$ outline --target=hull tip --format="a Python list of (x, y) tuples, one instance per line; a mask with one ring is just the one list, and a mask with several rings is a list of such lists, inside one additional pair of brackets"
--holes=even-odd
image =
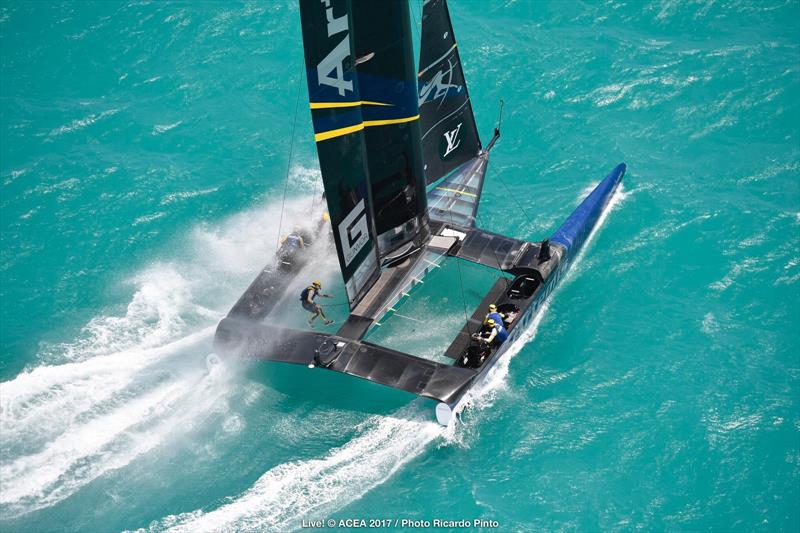
[(452, 420), (453, 412), (449, 405), (445, 403), (438, 403), (435, 409), (435, 411), (437, 422), (443, 426), (448, 426), (451, 420)]

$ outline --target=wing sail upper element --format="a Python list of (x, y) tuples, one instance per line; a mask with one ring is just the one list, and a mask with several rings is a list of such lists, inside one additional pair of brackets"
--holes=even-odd
[(320, 165), (337, 253), (351, 308), (355, 305), (380, 274), (367, 168), (362, 108), (375, 103), (361, 101), (355, 70), (355, 57), (352, 35), (350, 5), (349, 0), (301, 0), (300, 9), (305, 59), (311, 111)]
[(473, 112), (450, 19), (446, 0), (425, 0), (422, 14), (422, 28), (418, 82), (420, 115), (426, 180), (427, 184), (431, 184), (478, 154), (482, 147)]

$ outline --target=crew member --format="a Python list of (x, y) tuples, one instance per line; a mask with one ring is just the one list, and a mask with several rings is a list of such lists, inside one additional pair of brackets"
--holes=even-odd
[(485, 325), (489, 319), (493, 319), (496, 323), (504, 325), (505, 323), (506, 315), (498, 312), (496, 304), (490, 304), (488, 307), (488, 312), (484, 320)]
[(317, 280), (302, 291), (300, 298), (302, 308), (314, 314), (308, 319), (308, 324), (313, 327), (315, 318), (320, 315), (324, 321), (325, 325), (333, 324), (333, 320), (328, 319), (325, 315), (320, 305), (315, 302), (315, 298), (318, 296), (325, 298), (331, 298), (331, 295), (320, 293), (321, 289), (321, 282)]
[(324, 211), (321, 218), (318, 222), (317, 227), (317, 232), (321, 232), (325, 224), (330, 222), (330, 216), (328, 212)]
[(505, 341), (508, 336), (507, 330), (503, 327), (502, 322), (499, 323), (490, 318), (486, 322), (484, 329), (480, 333), (475, 335), (475, 340), (493, 347), (498, 347)]
[(286, 236), (285, 235), (281, 241), (281, 246), (279, 252), (282, 255), (288, 254), (297, 249), (301, 249), (305, 248), (305, 242), (299, 230), (296, 229)]

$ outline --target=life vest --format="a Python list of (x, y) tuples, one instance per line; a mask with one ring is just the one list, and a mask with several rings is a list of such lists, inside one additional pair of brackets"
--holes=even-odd
[(306, 288), (302, 291), (300, 296), (300, 300), (304, 302), (308, 301), (309, 290), (310, 291), (312, 291), (311, 299), (312, 301), (316, 298), (317, 294), (320, 291), (313, 285)]
[(485, 324), (487, 323), (489, 319), (494, 319), (495, 323), (502, 326), (504, 323), (504, 318), (502, 314), (498, 312), (491, 312), (493, 313), (489, 313), (485, 316), (484, 323)]
[(503, 343), (508, 337), (508, 331), (502, 325), (498, 324), (497, 326), (496, 324), (497, 334), (495, 338), (498, 344)]

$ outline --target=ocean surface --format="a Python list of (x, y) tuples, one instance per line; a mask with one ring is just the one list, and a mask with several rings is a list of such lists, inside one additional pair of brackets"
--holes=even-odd
[[(0, 530), (11, 532), (76, 531), (291, 531), (315, 519), (492, 520), (496, 531), (603, 530), (799, 531), (800, 527), (800, 4), (797, 0), (738, 1), (451, 2), (453, 21), (480, 131), (487, 142), (504, 99), (502, 138), (494, 149), (477, 222), (483, 228), (530, 240), (548, 237), (597, 181), (623, 160), (630, 169), (602, 226), (525, 338), (498, 366), (457, 425), (443, 429), (433, 421), (432, 404), (357, 379), (302, 367), (208, 360), (215, 325), (272, 255), (280, 235), (319, 216), (321, 189), (303, 71), (298, 7), (292, 2), (4, 2), (0, 3), (0, 157), (2, 253), (0, 260)], [(394, 320), (380, 341), (433, 357), (463, 319), (457, 279), (463, 275), (466, 304), (477, 305), (491, 280), (487, 271), (464, 265), (440, 271), (408, 305), (424, 322)], [(283, 318), (301, 320), (293, 294), (317, 276), (335, 296), (327, 309), (339, 321), (347, 315), (342, 284), (334, 259), (322, 256), (294, 288)], [(412, 0), (413, 22), (420, 21), (420, 1)]]

